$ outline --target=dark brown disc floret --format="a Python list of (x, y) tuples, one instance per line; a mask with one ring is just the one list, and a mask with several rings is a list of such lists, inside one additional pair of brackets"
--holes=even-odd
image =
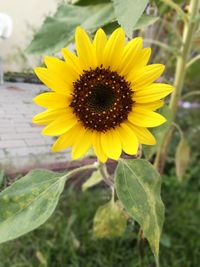
[(102, 67), (98, 67), (95, 69), (91, 69), (87, 71), (84, 71), (77, 81), (73, 83), (74, 88), (72, 101), (70, 105), (73, 109), (74, 114), (77, 116), (84, 126), (86, 128), (97, 131), (104, 132), (119, 125), (127, 119), (129, 113), (132, 109), (133, 102), (132, 97), (132, 91), (130, 88), (130, 84), (121, 76), (116, 72), (112, 71), (108, 68), (106, 69)]

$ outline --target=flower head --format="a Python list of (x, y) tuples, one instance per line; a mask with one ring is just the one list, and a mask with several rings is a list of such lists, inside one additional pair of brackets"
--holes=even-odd
[(60, 60), (52, 57), (45, 57), (46, 68), (36, 68), (35, 71), (40, 80), (49, 87), (52, 91), (37, 96), (34, 101), (39, 105), (48, 109), (33, 118), (33, 122), (39, 124), (46, 126), (41, 133), (52, 136), (59, 136), (52, 148), (53, 151), (59, 151), (72, 146), (72, 158), (76, 159), (82, 156), (92, 147), (99, 160), (104, 163), (108, 158), (116, 160), (120, 157), (122, 150), (129, 155), (133, 155), (137, 154), (139, 144), (153, 145), (156, 141), (154, 137), (147, 128), (158, 126), (165, 122), (165, 118), (154, 111), (163, 105), (162, 99), (172, 91), (173, 87), (169, 85), (161, 83), (153, 83), (160, 77), (165, 67), (161, 64), (155, 64), (147, 65), (151, 52), (150, 48), (142, 48), (142, 38), (139, 37), (132, 40), (126, 44), (125, 38), (125, 34), (122, 28), (116, 29), (108, 39), (101, 28), (96, 33), (92, 42), (83, 28), (77, 27), (75, 36), (77, 56), (66, 48), (61, 49), (65, 61)]

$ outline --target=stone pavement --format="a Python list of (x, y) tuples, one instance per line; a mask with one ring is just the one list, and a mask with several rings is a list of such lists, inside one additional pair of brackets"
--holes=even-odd
[(54, 138), (41, 135), (41, 127), (33, 124), (31, 121), (33, 116), (43, 110), (31, 101), (38, 93), (46, 90), (46, 87), (42, 85), (36, 85), (24, 83), (6, 83), (0, 86), (0, 169), (4, 169), (8, 173), (26, 172), (27, 171), (34, 168), (43, 167), (54, 169), (59, 169), (59, 167), (63, 168), (70, 159), (69, 150), (61, 153), (55, 153), (51, 152), (50, 147), (54, 140)]

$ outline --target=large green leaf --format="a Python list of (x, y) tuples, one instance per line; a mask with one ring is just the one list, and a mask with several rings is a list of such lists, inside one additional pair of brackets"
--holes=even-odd
[(160, 18), (155, 16), (144, 14), (139, 18), (139, 19), (133, 28), (133, 30), (142, 29), (155, 23), (155, 22)]
[(46, 221), (50, 217), (54, 210), (58, 202), (60, 194), (63, 190), (65, 182), (66, 175), (61, 174), (46, 170), (33, 170), (25, 176), (0, 193), (0, 243), (16, 238), (38, 227)]
[(123, 213), (122, 214), (122, 210), (116, 202), (115, 204), (112, 200), (110, 202), (98, 208), (94, 218), (93, 229), (93, 231), (94, 237), (99, 238), (110, 238), (117, 237), (123, 235), (124, 232), (126, 227), (126, 221), (127, 221)]
[(84, 29), (93, 31), (97, 28), (109, 23), (115, 18), (115, 16), (112, 3), (104, 3), (102, 4), (93, 5), (87, 6), (80, 6), (76, 5), (64, 4), (60, 5), (53, 17), (47, 17), (39, 31), (35, 35), (31, 43), (27, 49), (27, 52), (34, 54), (41, 54), (58, 51), (61, 48), (67, 45), (73, 41), (74, 37), (75, 30), (77, 26), (82, 26)]
[(157, 260), (158, 260), (159, 250), (159, 242), (161, 234), (164, 218), (164, 206), (160, 196), (161, 182), (161, 178), (159, 174), (149, 162), (140, 158), (135, 160), (120, 160), (115, 174), (115, 181), (117, 194), (120, 200), (130, 215), (134, 219), (141, 225), (143, 232), (144, 237), (146, 237)]
[(134, 29), (134, 27), (137, 22), (142, 15), (148, 2), (148, 0), (122, 0), (113, 0), (113, 3), (116, 16), (119, 23), (125, 30), (127, 35), (131, 38), (132, 37), (132, 33)]
[[(133, 30), (142, 29), (153, 24), (154, 23), (159, 19), (159, 17), (143, 14), (139, 19), (133, 28)], [(111, 34), (116, 28), (120, 27), (120, 26), (117, 21), (114, 21), (108, 24), (103, 27), (104, 31), (108, 34)]]
[(164, 137), (166, 133), (169, 129), (171, 125), (172, 121), (172, 116), (171, 111), (167, 105), (166, 105), (160, 109), (159, 112), (159, 113), (163, 115), (167, 120), (163, 125), (151, 129), (152, 134), (154, 135), (156, 140), (156, 144), (154, 145), (148, 146), (150, 145), (143, 145), (143, 151), (145, 158), (149, 160), (157, 151), (158, 149), (161, 145)]

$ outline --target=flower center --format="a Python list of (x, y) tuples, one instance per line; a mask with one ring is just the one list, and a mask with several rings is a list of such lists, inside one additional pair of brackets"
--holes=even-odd
[(129, 113), (132, 109), (133, 102), (132, 97), (132, 91), (130, 88), (130, 84), (121, 76), (116, 72), (110, 71), (109, 67), (106, 69), (101, 66), (95, 69), (83, 72), (83, 73), (75, 83), (74, 81), (74, 89), (72, 101), (70, 105), (73, 109), (74, 114), (77, 116), (84, 126), (86, 128), (99, 131), (104, 132), (119, 125), (127, 119)]
[(91, 111), (96, 112), (102, 113), (103, 111), (107, 111), (113, 106), (115, 99), (115, 92), (113, 89), (103, 85), (104, 84), (100, 84), (95, 87), (94, 88), (91, 93), (88, 97), (88, 106), (89, 106)]

